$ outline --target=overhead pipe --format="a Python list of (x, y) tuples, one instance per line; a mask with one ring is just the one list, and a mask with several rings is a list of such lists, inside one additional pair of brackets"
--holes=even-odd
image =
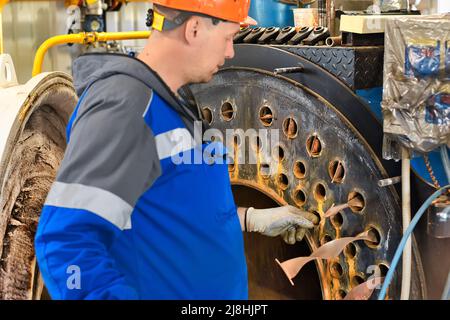
[(99, 33), (95, 32), (83, 32), (76, 34), (61, 35), (55, 36), (46, 40), (39, 48), (36, 53), (34, 61), (32, 75), (33, 77), (42, 72), (42, 66), (45, 55), (50, 48), (57, 45), (64, 44), (72, 43), (85, 44), (90, 44), (100, 42), (120, 40), (147, 39), (150, 35), (152, 31), (137, 31), (133, 32), (112, 32), (114, 33), (102, 32)]
[[(54, 37), (49, 39), (45, 42), (39, 48), (34, 62), (33, 69), (33, 77), (37, 74), (41, 73), (42, 67), (42, 62), (44, 58), (45, 54), (50, 47), (60, 44), (71, 43), (76, 43), (87, 44), (96, 42), (100, 41), (115, 40), (121, 40), (144, 39), (151, 35), (148, 33), (148, 36), (142, 38), (138, 36), (133, 35), (128, 38), (121, 38), (120, 35), (118, 39), (109, 38), (105, 40), (95, 40), (91, 41), (92, 36), (91, 33), (81, 33), (78, 35), (65, 35), (66, 36), (75, 36), (71, 40), (66, 42), (63, 35)], [(11, 0), (0, 0), (0, 54), (4, 53), (3, 52), (3, 40), (2, 19), (3, 7)], [(73, 5), (79, 5), (80, 0), (64, 0), (66, 6)], [(146, 2), (149, 0), (118, 0), (122, 3), (137, 2)], [(125, 36), (134, 32), (118, 32), (124, 36)], [(94, 38), (98, 35), (98, 37), (102, 37), (102, 34), (96, 34)], [(142, 32), (147, 32), (149, 31), (136, 31), (137, 33)], [(104, 33), (104, 35), (111, 35), (111, 33)], [(16, 2), (23, 1), (25, 0), (14, 0)], [(62, 0), (52, 0), (55, 1), (64, 1)], [(49, 46), (46, 48), (43, 46), (45, 45)], [(41, 59), (40, 61), (36, 61), (36, 59)], [(39, 52), (42, 48), (43, 52)], [(42, 57), (37, 55), (42, 54)], [(37, 62), (40, 65), (36, 65)], [(42, 1), (44, 0), (37, 0)]]

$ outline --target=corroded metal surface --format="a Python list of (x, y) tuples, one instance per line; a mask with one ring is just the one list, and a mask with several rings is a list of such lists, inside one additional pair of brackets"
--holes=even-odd
[[(245, 63), (239, 63), (239, 48), (236, 58), (208, 84), (192, 87), (200, 107), (209, 109), (212, 126), (223, 131), (230, 128), (280, 129), (280, 143), (272, 153), (284, 155), (271, 175), (265, 171), (271, 164), (260, 160), (255, 164), (238, 163), (230, 166), (230, 176), (233, 183), (258, 189), (280, 204), (288, 203), (316, 213), (322, 220), (306, 238), (311, 251), (328, 241), (344, 237), (351, 237), (367, 230), (377, 239), (375, 244), (365, 241), (350, 244), (337, 259), (322, 260), (316, 264), (324, 299), (341, 299), (353, 288), (367, 280), (373, 273), (371, 267), (379, 265), (382, 277), (386, 273), (401, 235), (401, 216), (398, 195), (393, 187), (378, 187), (378, 180), (389, 177), (385, 171), (396, 172), (396, 167), (386, 168), (379, 156), (381, 143), (377, 138), (357, 128), (370, 127), (370, 123), (363, 122), (373, 120), (369, 112), (362, 110), (357, 111), (365, 117), (345, 114), (346, 102), (349, 110), (358, 110), (362, 103), (341, 90), (341, 86), (332, 86), (332, 79), (327, 79), (322, 93), (314, 89), (315, 84), (309, 85), (295, 80), (310, 77), (317, 81), (320, 75), (312, 74), (319, 69), (309, 68), (307, 61), (297, 59), (305, 68), (302, 76), (276, 76), (267, 69), (297, 66), (267, 55), (257, 56), (259, 60), (269, 59), (269, 68), (255, 68), (256, 62), (249, 63), (250, 57), (244, 59), (251, 68), (245, 67)], [(421, 285), (423, 274), (419, 258), (415, 258), (413, 268), (412, 298), (423, 298), (425, 293)], [(354, 203), (358, 205), (351, 205), (331, 218), (325, 219), (324, 214), (333, 204)], [(390, 298), (398, 298), (400, 294), (400, 279), (401, 269), (399, 268), (388, 293)], [(254, 272), (265, 274), (279, 266), (268, 262)], [(225, 120), (221, 112), (230, 109), (225, 103), (232, 105), (233, 115)], [(258, 148), (247, 147), (249, 151), (258, 154)], [(324, 99), (333, 95), (339, 97), (334, 101)], [(271, 245), (267, 244), (262, 250), (271, 251)], [(275, 49), (264, 47), (264, 54)], [(279, 257), (280, 261), (285, 260), (291, 257)], [(242, 144), (237, 143), (235, 149), (241, 148)], [(301, 288), (295, 277), (294, 282)]]
[(0, 299), (41, 299), (44, 287), (36, 262), (33, 243), (41, 209), (63, 156), (65, 147), (65, 128), (70, 114), (75, 106), (77, 99), (70, 77), (64, 73), (54, 73), (42, 74), (32, 79), (25, 85), (12, 87), (0, 91), (3, 129), (7, 128), (6, 134), (1, 136), (3, 140), (0, 147)]

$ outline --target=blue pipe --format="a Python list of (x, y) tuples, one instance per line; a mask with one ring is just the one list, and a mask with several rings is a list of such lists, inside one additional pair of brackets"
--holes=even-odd
[(450, 188), (449, 184), (433, 193), (423, 204), (418, 211), (412, 220), (404, 234), (399, 245), (398, 246), (391, 264), (391, 266), (386, 276), (379, 294), (378, 296), (378, 300), (384, 300), (386, 295), (387, 289), (389, 285), (392, 280), (396, 267), (400, 259), (405, 246), (408, 239), (409, 238), (418, 222), (427, 209), (435, 199), (439, 197), (446, 189)]
[(285, 4), (280, 2), (276, 0), (252, 0), (250, 6), (249, 15), (258, 21), (258, 26), (265, 27), (270, 27), (272, 26), (277, 27), (294, 26), (293, 9), (298, 6)]

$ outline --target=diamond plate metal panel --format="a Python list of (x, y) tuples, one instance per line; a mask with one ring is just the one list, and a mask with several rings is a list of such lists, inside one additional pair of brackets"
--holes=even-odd
[(320, 66), (338, 78), (353, 90), (365, 89), (375, 87), (382, 86), (383, 64), (383, 57), (384, 51), (383, 47), (342, 47), (292, 46), (282, 45), (277, 47), (303, 57)]

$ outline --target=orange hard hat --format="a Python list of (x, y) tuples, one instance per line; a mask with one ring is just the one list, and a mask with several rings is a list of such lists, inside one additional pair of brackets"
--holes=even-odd
[(257, 23), (254, 19), (248, 16), (248, 12), (250, 5), (250, 0), (151, 0), (151, 3), (178, 10), (199, 13), (224, 20), (247, 25), (256, 25)]

